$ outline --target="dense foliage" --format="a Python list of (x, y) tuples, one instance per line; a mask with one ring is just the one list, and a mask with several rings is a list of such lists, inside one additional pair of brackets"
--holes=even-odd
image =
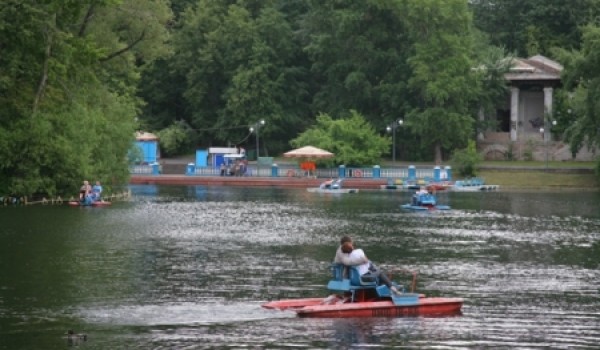
[[(421, 141), (423, 145), (430, 145), (434, 148), (436, 165), (442, 162), (442, 150), (464, 145), (472, 134), (474, 119), (469, 110), (469, 105), (477, 95), (476, 76), (473, 72), (474, 62), (471, 57), (473, 45), (473, 38), (471, 34), (471, 18), (464, 0), (415, 0), (408, 2), (406, 14), (408, 23), (412, 29), (411, 34), (414, 44), (414, 53), (407, 62), (412, 69), (412, 74), (408, 82), (411, 90), (418, 100), (410, 112), (410, 126), (414, 131), (422, 136)], [(434, 20), (425, 23), (422, 18), (430, 18)]]
[(576, 49), (580, 47), (582, 35), (581, 27), (596, 20), (600, 11), (600, 2), (596, 0), (528, 0), (524, 1), (506, 0), (469, 0), (470, 6), (474, 14), (474, 22), (477, 27), (489, 35), (492, 44), (504, 48), (520, 57), (528, 57), (533, 55), (540, 54), (551, 57), (553, 48)]
[(369, 143), (356, 135), (334, 145), (338, 163), (357, 164), (377, 163), (374, 156), (393, 153), (377, 140), (391, 122), (404, 118), (396, 144), (400, 159), (441, 161), (457, 149), (462, 149), (486, 126), (478, 123), (476, 114), (506, 92), (501, 76), (512, 56), (542, 54), (565, 62), (566, 91), (561, 105), (567, 128), (566, 133), (574, 147), (597, 146), (600, 133), (596, 106), (598, 99), (597, 22), (600, 0), (353, 0), (66, 0), (3, 0), (0, 13), (0, 195), (72, 194), (84, 178), (116, 185), (126, 182), (128, 155), (137, 128), (164, 136), (164, 155), (191, 152), (196, 148), (240, 144), (250, 150), (254, 147), (247, 128), (262, 119), (267, 122), (261, 130), (261, 154), (275, 156), (290, 149), (290, 139), (297, 145), (304, 132), (314, 133), (315, 128), (348, 127), (347, 120), (355, 120), (377, 141), (372, 154), (359, 155), (347, 150), (362, 149)]
[(132, 143), (135, 129), (135, 118), (142, 101), (134, 95), (143, 62), (149, 62), (168, 51), (168, 47), (163, 44), (169, 36), (165, 26), (172, 16), (165, 0), (154, 0), (145, 2), (104, 0), (74, 1), (50, 0), (42, 2), (30, 0), (5, 0), (0, 8), (0, 117), (0, 194), (29, 195), (38, 193), (43, 195), (74, 194), (83, 179), (103, 181), (108, 188), (113, 184), (122, 184), (128, 176), (126, 154)]
[(568, 111), (574, 114), (576, 118), (565, 131), (571, 144), (572, 149), (579, 149), (585, 145), (592, 149), (600, 147), (600, 27), (593, 25), (583, 27), (583, 41), (580, 50), (558, 50), (557, 54), (561, 58), (565, 65), (564, 83), (568, 90), (574, 92), (567, 96), (563, 103), (568, 107)]
[(327, 150), (335, 154), (334, 165), (365, 166), (370, 166), (378, 163), (384, 153), (388, 152), (391, 141), (389, 136), (379, 136), (374, 128), (361, 115), (352, 109), (349, 116), (336, 119), (327, 114), (321, 114), (317, 116), (316, 124), (296, 138), (290, 142), (295, 147), (301, 147), (306, 145), (310, 145)]
[(466, 148), (460, 149), (454, 151), (451, 157), (451, 162), (458, 175), (462, 177), (473, 177), (477, 175), (479, 164), (483, 161), (482, 156), (478, 153), (476, 148), (476, 144), (474, 140), (470, 140)]

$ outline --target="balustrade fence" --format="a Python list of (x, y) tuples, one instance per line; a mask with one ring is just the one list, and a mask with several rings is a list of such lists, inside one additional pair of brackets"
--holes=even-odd
[[(346, 167), (343, 165), (336, 168), (318, 168), (313, 171), (308, 172), (301, 169), (297, 166), (289, 165), (278, 166), (277, 164), (267, 165), (251, 165), (241, 173), (237, 174), (230, 174), (227, 170), (211, 167), (196, 167), (194, 163), (189, 163), (186, 168), (185, 175), (190, 176), (240, 176), (263, 177), (303, 177), (326, 178), (398, 178), (408, 180), (412, 180), (423, 179), (429, 181), (452, 181), (452, 175), (451, 167), (447, 166), (443, 168), (438, 166), (431, 168), (417, 168), (412, 165), (405, 168), (392, 167), (388, 168), (381, 168), (380, 166), (366, 167)], [(131, 174), (155, 175), (160, 175), (161, 171), (158, 162), (146, 165), (137, 165), (130, 167)]]

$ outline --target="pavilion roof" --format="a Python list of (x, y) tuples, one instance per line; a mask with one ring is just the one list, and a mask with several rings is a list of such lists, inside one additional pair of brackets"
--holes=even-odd
[(536, 55), (529, 58), (513, 58), (513, 65), (509, 72), (505, 74), (505, 78), (511, 81), (534, 80), (553, 80), (560, 81), (560, 77), (563, 67), (561, 64), (542, 55)]

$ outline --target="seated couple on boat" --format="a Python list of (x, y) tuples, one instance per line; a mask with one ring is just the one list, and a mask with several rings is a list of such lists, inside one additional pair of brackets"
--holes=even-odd
[(334, 263), (341, 264), (348, 266), (352, 266), (356, 268), (361, 278), (365, 278), (374, 280), (378, 280), (379, 284), (384, 284), (395, 294), (399, 294), (398, 290), (392, 283), (388, 276), (369, 260), (362, 249), (355, 249), (351, 238), (347, 236), (343, 236), (340, 242), (342, 244), (338, 248), (334, 259)]
[(319, 188), (320, 187), (322, 189), (341, 189), (342, 187), (342, 179), (338, 179), (334, 180), (333, 179), (329, 179), (320, 184)]
[(96, 184), (92, 187), (87, 180), (83, 180), (83, 184), (80, 188), (79, 199), (81, 203), (90, 204), (94, 202), (103, 200), (101, 199), (102, 187), (100, 181), (96, 181)]
[(426, 205), (435, 204), (435, 198), (433, 193), (434, 191), (430, 188), (426, 188), (422, 187), (418, 190), (417, 190), (415, 194), (413, 194), (412, 199), (412, 205), (418, 206), (422, 205)]

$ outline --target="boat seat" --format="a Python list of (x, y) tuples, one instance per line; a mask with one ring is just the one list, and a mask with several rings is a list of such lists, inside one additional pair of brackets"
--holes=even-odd
[(332, 273), (332, 279), (338, 281), (340, 281), (344, 279), (344, 277), (348, 275), (347, 268), (345, 265), (336, 263), (332, 263), (334, 264), (331, 264), (330, 269)]
[[(362, 300), (366, 294), (365, 291), (374, 290), (380, 296), (389, 296), (389, 291), (386, 286), (381, 290), (377, 290), (378, 284), (378, 279), (374, 276), (361, 276), (356, 267), (350, 267), (340, 264), (332, 264), (330, 268), (332, 272), (332, 278), (328, 283), (327, 289), (336, 292), (345, 292), (349, 293), (350, 299), (353, 302)], [(349, 276), (345, 276), (346, 270)]]
[(362, 286), (375, 287), (378, 285), (378, 281), (377, 277), (370, 275), (363, 275), (361, 276), (357, 268), (352, 265), (349, 269), (349, 277), (351, 285), (358, 286)]
[(349, 267), (342, 264), (337, 264), (333, 263), (330, 267), (332, 274), (332, 278), (328, 284), (328, 289), (332, 290), (352, 292), (351, 291), (366, 289), (371, 289), (377, 287), (378, 283), (378, 279), (373, 276), (360, 276), (356, 267)]

